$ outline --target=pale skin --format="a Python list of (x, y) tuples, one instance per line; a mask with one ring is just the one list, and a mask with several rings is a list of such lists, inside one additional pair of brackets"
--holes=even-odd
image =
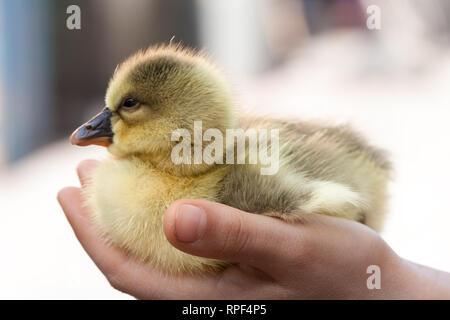
[[(450, 299), (450, 274), (407, 261), (398, 256), (377, 233), (360, 223), (322, 215), (313, 215), (305, 222), (293, 224), (271, 217), (247, 213), (224, 205), (203, 200), (185, 199), (176, 201), (167, 209), (164, 219), (164, 232), (169, 242), (178, 249), (190, 254), (229, 261), (237, 263), (219, 274), (203, 276), (180, 275), (176, 276), (166, 275), (146, 264), (135, 260), (119, 248), (106, 243), (92, 226), (87, 209), (81, 206), (81, 188), (67, 187), (59, 192), (58, 199), (78, 239), (88, 254), (113, 287), (140, 299)], [(366, 272), (369, 265), (378, 265), (381, 271), (381, 289), (368, 290), (367, 279), (370, 275)], [(91, 170), (99, 163), (93, 160), (85, 160), (78, 166), (78, 173), (82, 189)]]

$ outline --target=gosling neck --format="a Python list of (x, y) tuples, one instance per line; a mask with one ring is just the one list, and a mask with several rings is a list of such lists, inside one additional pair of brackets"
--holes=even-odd
[(156, 169), (161, 171), (175, 176), (184, 177), (192, 177), (200, 175), (212, 170), (225, 166), (226, 165), (220, 164), (208, 164), (204, 162), (197, 164), (193, 164), (193, 159), (191, 159), (190, 164), (180, 163), (182, 164), (175, 164), (172, 160), (171, 156), (171, 152), (164, 152), (162, 151), (149, 154), (138, 154), (133, 156), (146, 163), (149, 164)]

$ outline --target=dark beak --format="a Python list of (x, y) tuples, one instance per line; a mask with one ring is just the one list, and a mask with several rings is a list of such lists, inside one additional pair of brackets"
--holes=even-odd
[(73, 132), (70, 138), (70, 142), (74, 145), (85, 146), (93, 144), (103, 146), (109, 146), (112, 142), (113, 133), (111, 126), (111, 119), (112, 113), (109, 109), (105, 107), (100, 113), (95, 116), (90, 120), (81, 126)]

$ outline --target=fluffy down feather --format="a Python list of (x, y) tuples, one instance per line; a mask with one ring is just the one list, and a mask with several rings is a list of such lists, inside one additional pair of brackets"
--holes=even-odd
[[(230, 90), (220, 71), (204, 54), (184, 49), (179, 46), (159, 46), (138, 53), (119, 66), (110, 82), (106, 97), (106, 105), (112, 112), (113, 143), (108, 147), (113, 157), (102, 163), (94, 173), (84, 195), (95, 224), (108, 240), (120, 246), (136, 257), (170, 273), (195, 273), (216, 272), (227, 266), (226, 262), (192, 256), (179, 251), (169, 244), (163, 232), (162, 221), (167, 207), (175, 200), (183, 198), (197, 198), (217, 201), (253, 213), (275, 216), (288, 221), (303, 221), (311, 213), (326, 214), (359, 221), (377, 230), (382, 226), (386, 202), (386, 188), (389, 177), (389, 166), (382, 151), (370, 146), (357, 134), (345, 126), (336, 127), (307, 122), (245, 117), (238, 117)], [(261, 164), (174, 164), (170, 157), (175, 142), (171, 141), (171, 132), (178, 128), (184, 128), (193, 134), (193, 125), (195, 120), (202, 120), (202, 129), (217, 128), (225, 135), (226, 128), (249, 128), (280, 129), (280, 159), (278, 172), (273, 175), (260, 175)], [(120, 105), (130, 96), (141, 103), (135, 110), (124, 110)]]

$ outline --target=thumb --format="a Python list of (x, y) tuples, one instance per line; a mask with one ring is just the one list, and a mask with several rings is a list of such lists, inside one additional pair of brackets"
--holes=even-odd
[(277, 219), (266, 216), (248, 213), (225, 205), (204, 200), (177, 200), (169, 207), (164, 218), (164, 231), (169, 242), (178, 249), (190, 254), (232, 262), (244, 263), (263, 270), (272, 269), (277, 265), (282, 265), (286, 262), (292, 263), (293, 253), (301, 247), (301, 228)]

